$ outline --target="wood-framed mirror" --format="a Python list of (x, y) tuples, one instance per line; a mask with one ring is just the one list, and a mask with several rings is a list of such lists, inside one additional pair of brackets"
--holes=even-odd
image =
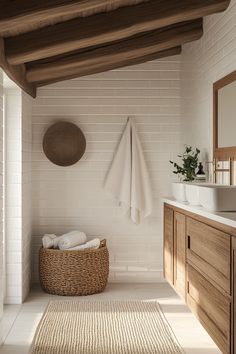
[(213, 88), (213, 132), (213, 146), (214, 158), (220, 161), (231, 159), (236, 159), (236, 70), (230, 74), (226, 76), (218, 81), (214, 83)]

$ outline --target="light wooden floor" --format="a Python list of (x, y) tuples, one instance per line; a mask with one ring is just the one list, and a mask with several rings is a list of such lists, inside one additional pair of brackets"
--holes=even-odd
[[(219, 354), (220, 352), (208, 335), (184, 304), (177, 296), (168, 284), (165, 283), (161, 284), (109, 284), (104, 293), (87, 297), (79, 297), (75, 299), (87, 301), (106, 300), (125, 300), (129, 299), (158, 300), (161, 305), (166, 317), (170, 324), (179, 342), (187, 354)], [(11, 305), (5, 306), (4, 312), (4, 316), (2, 325), (4, 342), (2, 347), (0, 347), (0, 354), (27, 354), (38, 323), (45, 309), (49, 300), (57, 299), (65, 299), (65, 297), (51, 296), (44, 293), (37, 287), (31, 291), (30, 295), (27, 300), (23, 305)]]

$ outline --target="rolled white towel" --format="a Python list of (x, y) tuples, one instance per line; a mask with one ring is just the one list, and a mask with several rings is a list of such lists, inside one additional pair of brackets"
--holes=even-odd
[(51, 248), (55, 248), (54, 243), (55, 245), (55, 241), (59, 238), (54, 234), (45, 234), (42, 239), (42, 241), (43, 247), (48, 249)]
[(82, 245), (77, 246), (67, 249), (68, 250), (82, 250), (80, 251), (87, 250), (98, 249), (100, 245), (100, 239), (96, 238), (94, 239), (89, 241)]
[(60, 237), (58, 244), (59, 249), (64, 250), (71, 248), (76, 246), (83, 245), (87, 240), (86, 234), (83, 232), (76, 231), (72, 231), (68, 233), (61, 236)]

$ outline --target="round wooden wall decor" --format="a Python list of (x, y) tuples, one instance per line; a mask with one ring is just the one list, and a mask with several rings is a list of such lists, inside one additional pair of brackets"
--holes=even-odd
[(78, 126), (72, 123), (63, 121), (56, 123), (49, 127), (44, 136), (43, 141), (43, 149), (45, 154), (50, 161), (57, 165), (62, 166), (69, 166), (74, 164), (80, 160), (83, 155), (85, 151), (86, 146), (86, 142), (84, 134)]

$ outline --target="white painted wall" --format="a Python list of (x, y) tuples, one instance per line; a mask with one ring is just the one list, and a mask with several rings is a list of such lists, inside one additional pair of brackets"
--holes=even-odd
[[(33, 223), (33, 253), (34, 281), (37, 281), (38, 268), (37, 263), (41, 238), (44, 233), (53, 233), (60, 234), (75, 229), (83, 230), (90, 236), (107, 237), (110, 254), (110, 282), (155, 282), (162, 279), (162, 219), (161, 196), (170, 194), (170, 184), (172, 176), (169, 160), (178, 153), (180, 141), (180, 125), (181, 121), (180, 102), (180, 56), (166, 59), (74, 80), (67, 81), (38, 89), (38, 97), (33, 101), (32, 199)], [(150, 173), (153, 190), (154, 204), (154, 214), (140, 226), (133, 225), (130, 221), (119, 216), (115, 200), (102, 189), (104, 178), (109, 168), (116, 147), (129, 115), (135, 117)], [(59, 120), (66, 120), (78, 124), (85, 134), (87, 141), (87, 150), (81, 161), (73, 166), (65, 168), (56, 166), (47, 160), (42, 150), (43, 134), (50, 125)]]
[(236, 0), (231, 0), (230, 7), (223, 13), (211, 16), (204, 19), (204, 36), (198, 41), (184, 45), (181, 63), (182, 101), (182, 112), (184, 121), (183, 130), (183, 141), (187, 143), (200, 147), (203, 153), (202, 159), (209, 160), (212, 158), (213, 124), (213, 83), (236, 69)]

